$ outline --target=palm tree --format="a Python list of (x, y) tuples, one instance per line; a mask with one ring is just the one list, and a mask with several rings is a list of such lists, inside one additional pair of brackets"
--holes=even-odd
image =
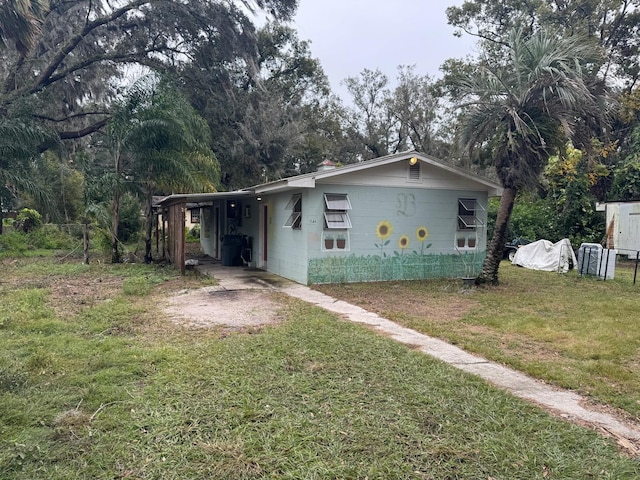
[(219, 176), (219, 166), (209, 147), (209, 129), (206, 123), (179, 93), (168, 84), (151, 75), (143, 78), (134, 85), (116, 110), (107, 128), (112, 149), (114, 162), (113, 192), (111, 222), (112, 263), (120, 262), (118, 231), (120, 197), (126, 184), (137, 188), (145, 199), (145, 261), (151, 262), (152, 198), (154, 194), (180, 191), (184, 193), (195, 190), (204, 191), (215, 191), (215, 184)]
[(16, 197), (18, 192), (27, 192), (43, 201), (47, 201), (46, 189), (35, 182), (33, 172), (34, 162), (46, 146), (55, 146), (58, 140), (54, 133), (32, 123), (18, 119), (9, 120), (1, 119), (0, 124), (0, 234), (2, 234), (2, 218), (3, 207), (8, 207), (12, 199)]
[(49, 2), (46, 0), (10, 0), (0, 3), (0, 46), (3, 46), (10, 40), (14, 42), (17, 50), (21, 55), (25, 55), (31, 47), (33, 47), (39, 35), (42, 22), (49, 8)]
[(152, 228), (152, 198), (154, 194), (179, 192), (183, 193), (196, 192), (214, 192), (220, 175), (219, 165), (210, 149), (210, 132), (207, 123), (175, 89), (165, 83), (161, 83), (154, 88), (151, 99), (151, 104), (145, 112), (136, 137), (132, 139), (128, 146), (133, 156), (133, 177), (137, 179), (136, 184), (141, 190), (145, 207), (145, 262), (151, 262)]
[(462, 113), (458, 127), (458, 142), (472, 157), (479, 149), (488, 155), (504, 188), (493, 233), (481, 271), (475, 284), (498, 283), (498, 271), (506, 238), (506, 231), (517, 193), (522, 189), (535, 185), (550, 155), (560, 152), (568, 140), (574, 140), (576, 145), (584, 144), (585, 139), (576, 138), (590, 131), (584, 127), (595, 119), (603, 119), (606, 111), (603, 93), (596, 93), (588, 68), (601, 62), (601, 52), (586, 39), (581, 37), (560, 38), (547, 31), (539, 31), (527, 37), (519, 30), (511, 30), (505, 59), (498, 64), (479, 66), (472, 77), (456, 82), (462, 99), (459, 105)]

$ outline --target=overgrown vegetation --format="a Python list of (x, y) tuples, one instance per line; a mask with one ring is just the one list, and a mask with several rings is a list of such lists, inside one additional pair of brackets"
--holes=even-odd
[(44, 225), (39, 228), (33, 229), (27, 233), (16, 231), (0, 235), (0, 258), (9, 256), (24, 255), (38, 251), (50, 250), (44, 254), (51, 254), (51, 251), (58, 249), (66, 251), (71, 251), (80, 248), (83, 240), (66, 232), (53, 225)]
[(50, 259), (3, 260), (0, 315), (0, 477), (4, 479), (210, 478), (239, 479), (293, 478), (466, 479), (490, 478), (631, 479), (640, 475), (640, 464), (618, 453), (612, 443), (592, 431), (565, 423), (474, 378), (314, 307), (281, 297), (284, 319), (280, 325), (250, 330), (187, 330), (173, 324), (162, 313), (158, 304), (169, 291), (200, 284), (196, 277), (179, 278), (170, 270), (144, 265), (87, 265), (63, 263)]

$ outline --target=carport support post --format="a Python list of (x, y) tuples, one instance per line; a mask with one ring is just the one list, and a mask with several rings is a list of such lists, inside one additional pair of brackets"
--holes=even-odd
[(637, 274), (639, 262), (640, 262), (640, 251), (637, 251), (636, 255), (636, 259), (635, 266), (633, 283), (635, 286), (636, 282)]

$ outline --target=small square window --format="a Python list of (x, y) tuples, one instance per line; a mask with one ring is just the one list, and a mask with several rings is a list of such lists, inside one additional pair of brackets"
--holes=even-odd
[(327, 229), (342, 229), (353, 228), (349, 217), (346, 212), (325, 212), (324, 215), (325, 221), (325, 225)]
[(325, 204), (327, 210), (338, 210), (342, 211), (351, 210), (352, 208), (350, 201), (347, 194), (324, 194)]
[(285, 208), (288, 210), (291, 210), (301, 212), (301, 194), (293, 194), (291, 198), (287, 204)]
[(283, 226), (284, 227), (296, 229), (300, 229), (301, 227), (301, 212), (292, 212)]

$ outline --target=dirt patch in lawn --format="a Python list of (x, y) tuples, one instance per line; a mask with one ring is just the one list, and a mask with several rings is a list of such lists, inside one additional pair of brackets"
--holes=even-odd
[(350, 285), (319, 285), (313, 287), (326, 294), (362, 307), (385, 317), (389, 312), (441, 322), (447, 322), (461, 319), (472, 309), (478, 306), (478, 303), (467, 295), (465, 290), (460, 287), (460, 296), (452, 297), (450, 290), (453, 286), (449, 283), (442, 283), (442, 291), (427, 296), (419, 288), (420, 282), (403, 282), (399, 283), (387, 282)]
[(61, 277), (51, 278), (47, 286), (50, 293), (50, 304), (53, 308), (57, 316), (62, 317), (74, 316), (98, 304), (116, 297), (121, 291), (123, 282), (122, 278), (109, 276), (97, 277), (94, 275), (82, 275), (74, 277)]
[(275, 292), (251, 289), (245, 290), (225, 290), (215, 286), (192, 290), (184, 290), (168, 299), (165, 311), (174, 323), (192, 328), (207, 328), (217, 326), (223, 326), (235, 328), (243, 328), (277, 323), (281, 320), (282, 303)]

